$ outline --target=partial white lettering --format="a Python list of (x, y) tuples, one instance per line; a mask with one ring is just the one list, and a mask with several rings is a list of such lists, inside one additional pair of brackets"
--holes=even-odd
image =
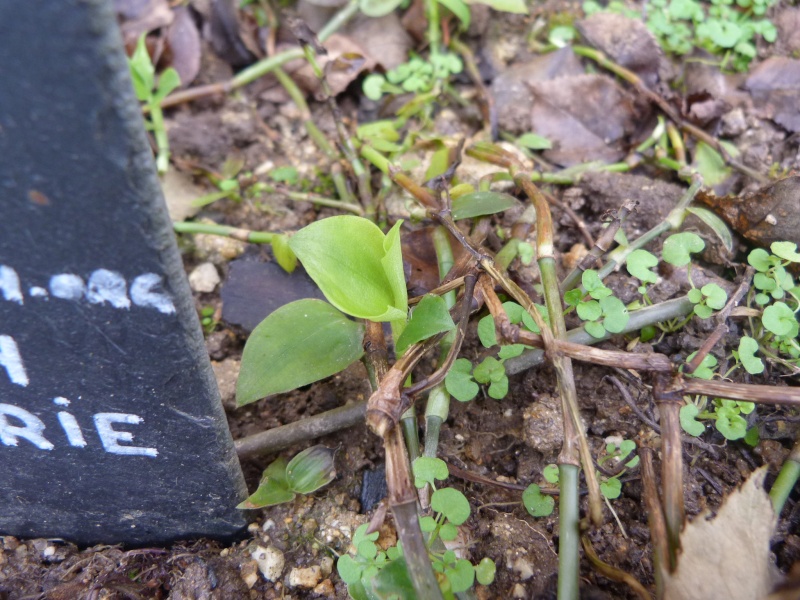
[(106, 302), (115, 308), (130, 308), (130, 301), (127, 295), (127, 285), (125, 280), (120, 274), (104, 269), (100, 269), (93, 272), (89, 279), (86, 297), (89, 302), (95, 304), (102, 304)]
[(25, 387), (29, 384), (29, 379), (21, 358), (16, 342), (12, 337), (5, 335), (0, 335), (0, 366), (4, 367), (11, 382), (20, 386)]
[(22, 306), (24, 302), (21, 291), (19, 278), (15, 270), (5, 265), (0, 265), (0, 291), (6, 301), (14, 302)]
[(130, 292), (131, 298), (136, 305), (143, 307), (151, 307), (156, 309), (163, 314), (174, 314), (176, 310), (171, 298), (165, 293), (156, 291), (162, 284), (162, 278), (158, 274), (152, 273), (148, 273), (136, 277), (131, 285)]
[(81, 429), (75, 417), (70, 413), (62, 411), (57, 414), (59, 422), (64, 430), (70, 445), (74, 447), (86, 447), (87, 443), (84, 437)]
[(104, 448), (108, 453), (123, 455), (138, 455), (154, 457), (158, 456), (158, 451), (154, 448), (148, 448), (133, 446), (124, 446), (119, 444), (120, 441), (125, 442), (132, 442), (133, 438), (133, 434), (125, 431), (115, 431), (112, 426), (113, 423), (133, 424), (141, 424), (142, 418), (136, 415), (120, 413), (99, 413), (94, 415), (94, 422)]
[[(52, 450), (54, 445), (44, 438), (42, 433), (45, 428), (44, 423), (37, 417), (28, 411), (21, 408), (6, 404), (0, 404), (0, 442), (7, 446), (18, 446), (18, 438), (26, 439), (39, 449), (46, 450)], [(9, 416), (15, 418), (23, 423), (22, 427), (10, 424), (8, 420)]]
[(73, 274), (59, 274), (51, 277), (49, 284), (50, 291), (53, 296), (61, 299), (77, 301), (81, 299), (85, 293), (85, 285), (82, 278)]

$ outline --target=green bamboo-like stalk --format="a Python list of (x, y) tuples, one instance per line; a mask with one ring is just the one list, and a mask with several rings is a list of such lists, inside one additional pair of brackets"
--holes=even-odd
[[(570, 464), (559, 464), (559, 486), (560, 490), (559, 503), (559, 551), (557, 595), (559, 600), (577, 600), (579, 596), (579, 549), (580, 545), (579, 522), (579, 502), (578, 491), (580, 467)], [(575, 490), (574, 493), (565, 493), (570, 490)]]
[(783, 465), (769, 493), (776, 515), (780, 515), (787, 499), (800, 477), (800, 441), (796, 443), (787, 459)]
[(272, 242), (275, 233), (254, 231), (223, 225), (188, 222), (176, 222), (172, 224), (174, 229), (177, 233), (200, 234), (208, 234), (234, 238), (246, 242), (267, 244)]

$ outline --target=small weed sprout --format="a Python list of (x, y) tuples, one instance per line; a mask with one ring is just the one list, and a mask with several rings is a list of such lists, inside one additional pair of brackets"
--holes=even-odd
[(156, 83), (155, 68), (148, 53), (145, 41), (146, 34), (142, 34), (138, 41), (135, 51), (128, 61), (129, 68), (135, 93), (139, 101), (144, 103), (149, 112), (149, 119), (145, 124), (146, 129), (153, 132), (156, 143), (157, 151), (156, 166), (160, 174), (166, 173), (169, 167), (169, 145), (160, 102), (170, 93), (180, 85), (180, 78), (176, 70), (171, 67), (163, 71)]
[(263, 473), (261, 481), (256, 491), (237, 507), (243, 509), (258, 509), (291, 501), (299, 494), (310, 494), (331, 482), (336, 476), (334, 465), (334, 451), (323, 446), (317, 445), (302, 451), (289, 461), (281, 457), (269, 465)]

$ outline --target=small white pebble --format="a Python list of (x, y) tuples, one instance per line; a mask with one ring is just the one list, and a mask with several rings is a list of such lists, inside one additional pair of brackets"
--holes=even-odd
[(503, 414), (504, 417), (511, 417), (513, 413), (513, 410), (509, 408), (504, 411)]
[(525, 587), (521, 584), (517, 583), (514, 587), (512, 593), (512, 598), (523, 598), (523, 599), (527, 597), (527, 593)]
[(320, 562), (320, 566), (323, 576), (328, 577), (332, 572), (334, 562), (332, 557), (327, 556), (322, 558)]
[(466, 440), (462, 434), (456, 434), (455, 437), (456, 440), (462, 442)]
[(261, 526), (262, 531), (266, 532), (270, 530), (275, 527), (275, 523), (272, 519), (268, 519), (263, 523), (262, 528)]
[(266, 580), (274, 582), (279, 579), (283, 571), (285, 563), (284, 553), (272, 546), (266, 548), (258, 546), (251, 553), (252, 558), (257, 562), (258, 569)]
[(56, 546), (50, 545), (45, 548), (42, 553), (42, 556), (46, 558), (51, 557), (55, 554), (56, 550)]
[(314, 588), (322, 580), (322, 571), (319, 565), (315, 565), (305, 568), (293, 568), (290, 572), (288, 578), (288, 585), (291, 587), (295, 587)]

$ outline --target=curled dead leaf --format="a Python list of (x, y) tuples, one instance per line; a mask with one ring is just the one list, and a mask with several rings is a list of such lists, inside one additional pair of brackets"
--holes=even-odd
[(719, 197), (709, 190), (703, 190), (697, 195), (698, 200), (713, 208), (734, 230), (749, 240), (765, 247), (776, 241), (788, 241), (800, 244), (800, 176), (791, 176), (762, 187), (753, 193), (742, 197), (731, 195)]

